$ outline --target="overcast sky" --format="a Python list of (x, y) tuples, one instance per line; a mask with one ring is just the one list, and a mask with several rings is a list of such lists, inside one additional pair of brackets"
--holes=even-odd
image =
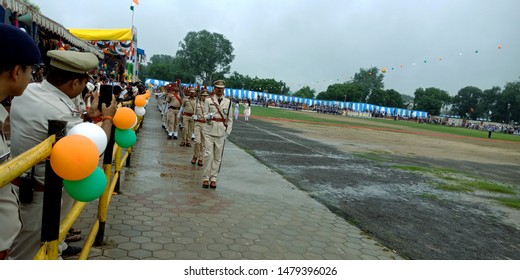
[[(233, 43), (235, 59), (230, 70), (253, 77), (272, 78), (286, 82), (294, 92), (306, 84), (318, 92), (325, 90), (328, 85), (349, 80), (359, 69), (374, 66), (387, 69), (384, 81), (385, 89), (394, 89), (403, 94), (413, 95), (416, 88), (436, 87), (447, 91), (451, 95), (456, 95), (461, 88), (469, 85), (478, 87), (483, 90), (496, 86), (503, 87), (508, 82), (520, 80), (520, 1), (515, 0), (329, 0), (162, 0), (139, 0), (140, 4), (135, 8), (134, 23), (138, 30), (138, 47), (144, 49), (148, 58), (156, 54), (175, 55), (179, 44), (188, 32), (205, 30), (222, 34)], [(43, 14), (69, 28), (129, 28), (132, 22), (131, 0), (100, 0), (76, 1), (33, 0)]]

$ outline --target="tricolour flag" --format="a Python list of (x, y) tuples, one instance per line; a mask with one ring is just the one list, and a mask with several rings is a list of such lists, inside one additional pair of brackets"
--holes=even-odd
[(132, 3), (130, 8), (133, 12), (135, 6), (138, 5), (139, 5), (139, 0), (132, 0)]

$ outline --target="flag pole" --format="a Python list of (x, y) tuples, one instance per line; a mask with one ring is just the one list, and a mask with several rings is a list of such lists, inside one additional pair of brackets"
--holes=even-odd
[(132, 77), (132, 81), (135, 82), (136, 82), (137, 78), (136, 79), (137, 69), (137, 39), (134, 43), (134, 36), (135, 38), (134, 31), (135, 30), (134, 23), (134, 18), (135, 2), (133, 2), (131, 8), (132, 6), (132, 21), (131, 25), (132, 33), (132, 40), (131, 44), (132, 46), (133, 60)]

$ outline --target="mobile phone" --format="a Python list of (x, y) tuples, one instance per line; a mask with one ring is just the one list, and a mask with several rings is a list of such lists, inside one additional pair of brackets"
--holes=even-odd
[(100, 95), (98, 105), (98, 109), (101, 110), (102, 108), (102, 104), (105, 104), (107, 108), (108, 107), (110, 106), (112, 100), (112, 96), (115, 95), (116, 98), (118, 98), (120, 93), (121, 93), (122, 89), (119, 85), (101, 85), (100, 88)]

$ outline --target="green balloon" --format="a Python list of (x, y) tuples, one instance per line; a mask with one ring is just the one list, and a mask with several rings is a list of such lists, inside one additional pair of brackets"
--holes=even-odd
[(133, 146), (136, 142), (137, 138), (135, 132), (131, 129), (126, 129), (122, 130), (116, 127), (115, 132), (115, 142), (122, 148), (128, 148)]
[(67, 180), (63, 180), (63, 184), (65, 189), (69, 195), (73, 198), (78, 201), (85, 202), (89, 202), (94, 200), (100, 197), (103, 193), (105, 189), (107, 184), (107, 180), (105, 175), (103, 171), (100, 167), (96, 167), (96, 168), (92, 174), (81, 180), (73, 181)]

